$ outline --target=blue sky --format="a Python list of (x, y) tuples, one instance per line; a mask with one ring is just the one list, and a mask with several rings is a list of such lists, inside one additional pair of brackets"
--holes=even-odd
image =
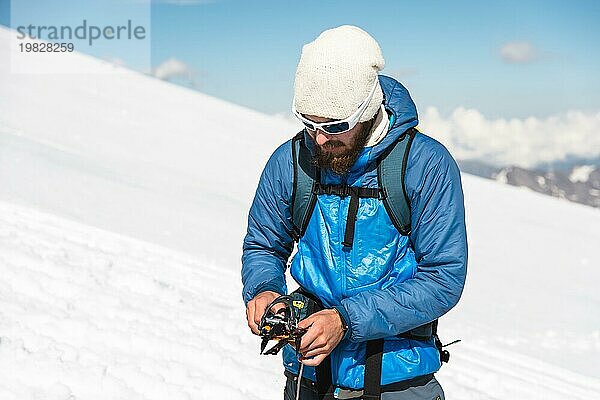
[[(355, 24), (369, 32), (381, 45), (387, 63), (383, 73), (399, 78), (408, 88), (419, 107), (435, 106), (444, 114), (460, 106), (476, 108), (489, 118), (543, 116), (574, 109), (589, 111), (600, 111), (600, 23), (600, 1), (594, 1), (398, 1), (247, 1), (219, 0), (213, 1), (174, 0), (151, 3), (150, 64), (155, 67), (171, 57), (185, 63), (193, 74), (193, 83), (203, 92), (268, 113), (287, 113), (291, 100), (295, 67), (303, 44), (314, 39), (322, 30), (344, 24)], [(110, 55), (108, 46), (99, 56), (120, 58), (127, 65), (140, 70), (140, 52), (129, 51), (125, 54)], [(29, 0), (40, 15), (52, 10), (61, 15), (69, 14), (69, 9), (57, 10), (56, 2)], [(0, 0), (1, 23), (7, 24), (8, 0)], [(98, 13), (90, 8), (88, 20)], [(187, 84), (189, 79), (178, 79), (179, 84)], [(138, 5), (143, 4), (142, 0), (131, 0)], [(501, 56), (502, 47), (508, 55)]]

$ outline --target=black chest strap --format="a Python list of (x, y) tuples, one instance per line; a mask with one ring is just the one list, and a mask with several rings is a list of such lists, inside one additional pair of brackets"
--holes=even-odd
[(352, 247), (353, 243), (355, 227), (357, 216), (360, 198), (381, 198), (382, 192), (377, 188), (370, 188), (340, 185), (328, 185), (317, 183), (314, 187), (314, 194), (319, 195), (323, 194), (334, 195), (344, 198), (350, 196), (350, 201), (347, 216), (344, 239), (342, 245), (348, 247)]

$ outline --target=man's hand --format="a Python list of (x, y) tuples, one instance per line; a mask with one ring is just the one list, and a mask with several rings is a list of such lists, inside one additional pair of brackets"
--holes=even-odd
[(247, 303), (246, 313), (248, 325), (252, 332), (257, 335), (259, 334), (258, 326), (260, 323), (261, 319), (265, 312), (266, 307), (274, 300), (281, 295), (277, 293), (272, 291), (266, 291), (260, 293)]
[(311, 315), (298, 323), (298, 328), (308, 328), (307, 332), (302, 336), (301, 344), (299, 350), (302, 356), (299, 361), (308, 366), (317, 366), (324, 360), (339, 343), (342, 339), (344, 335), (344, 331), (341, 318), (337, 311), (333, 309), (326, 309)]

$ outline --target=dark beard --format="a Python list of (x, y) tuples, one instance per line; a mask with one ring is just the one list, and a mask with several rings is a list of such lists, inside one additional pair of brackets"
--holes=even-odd
[(316, 153), (312, 161), (314, 165), (322, 169), (327, 169), (340, 176), (346, 175), (355, 163), (361, 151), (367, 143), (372, 125), (372, 123), (365, 125), (363, 129), (356, 135), (352, 143), (348, 149), (342, 153), (334, 154), (325, 150), (330, 149), (337, 147), (344, 146), (343, 142), (334, 139), (330, 140), (323, 146), (325, 149), (315, 143)]

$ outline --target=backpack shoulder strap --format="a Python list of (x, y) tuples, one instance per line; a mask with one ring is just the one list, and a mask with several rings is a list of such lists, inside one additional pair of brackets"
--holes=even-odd
[(387, 151), (381, 158), (378, 165), (378, 177), (379, 185), (383, 193), (383, 202), (393, 224), (402, 235), (409, 236), (411, 228), (411, 217), (410, 202), (407, 195), (404, 181), (406, 168), (411, 145), (415, 135), (418, 131), (413, 128), (409, 128)]
[(319, 172), (315, 166), (311, 164), (311, 155), (305, 143), (304, 135), (304, 131), (300, 131), (292, 140), (292, 149), (293, 169), (294, 173), (293, 178), (293, 187), (292, 198), (290, 207), (294, 231), (293, 236), (294, 240), (298, 241), (300, 237), (304, 234), (314, 208), (317, 197), (315, 193), (315, 186), (318, 181), (317, 177)]
[(380, 400), (381, 396), (381, 385), (382, 363), (383, 358), (384, 338), (366, 341), (366, 353), (364, 377), (364, 392), (361, 399), (368, 400)]

